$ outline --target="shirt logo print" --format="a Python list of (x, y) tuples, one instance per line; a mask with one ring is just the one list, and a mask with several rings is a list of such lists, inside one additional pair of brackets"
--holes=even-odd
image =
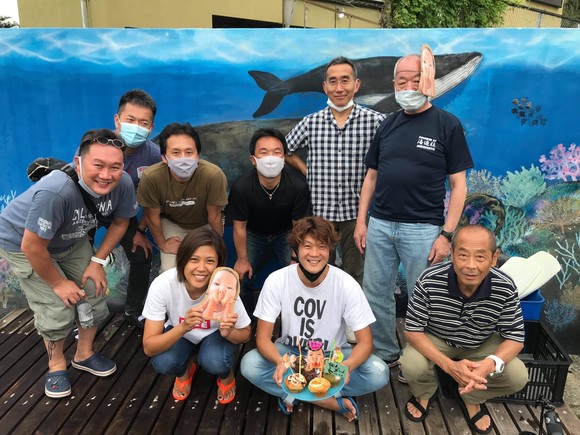
[(425, 149), (426, 150), (431, 151), (435, 151), (436, 147), (436, 139), (429, 138), (427, 137), (419, 136), (417, 143), (417, 148)]

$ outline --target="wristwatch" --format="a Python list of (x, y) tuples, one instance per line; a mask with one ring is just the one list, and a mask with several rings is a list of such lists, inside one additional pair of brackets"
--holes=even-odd
[(454, 232), (448, 232), (442, 229), (440, 232), (440, 235), (444, 236), (450, 243), (452, 241), (453, 233)]
[(114, 261), (114, 256), (111, 252), (105, 259), (97, 258), (99, 257), (93, 256), (91, 257), (91, 261), (95, 262), (99, 264), (104, 267), (108, 265)]
[(495, 355), (488, 355), (486, 358), (492, 359), (495, 363), (495, 371), (488, 376), (494, 376), (494, 375), (502, 373), (505, 367), (505, 363), (502, 359)]

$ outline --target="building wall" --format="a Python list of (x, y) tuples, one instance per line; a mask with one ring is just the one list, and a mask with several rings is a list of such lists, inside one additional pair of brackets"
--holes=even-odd
[[(522, 8), (510, 7), (505, 14), (504, 21), (502, 27), (510, 28), (527, 27), (557, 28), (561, 27), (561, 18)], [(543, 10), (555, 14), (562, 15), (563, 9), (531, 1), (526, 1), (522, 2), (522, 6), (526, 6), (531, 8)]]
[[(87, 8), (87, 27), (102, 28), (123, 28), (127, 27), (148, 28), (211, 28), (213, 15), (283, 24), (284, 0), (216, 0), (212, 1), (154, 0), (86, 0)], [(339, 10), (328, 3), (307, 2), (303, 0), (288, 1), (288, 8), (293, 11), (289, 23), (295, 27), (332, 28), (378, 28), (379, 11), (369, 9), (344, 7)], [(81, 0), (19, 0), (20, 23), (22, 28), (33, 27), (82, 27)], [(344, 9), (344, 17), (339, 19), (338, 14)]]

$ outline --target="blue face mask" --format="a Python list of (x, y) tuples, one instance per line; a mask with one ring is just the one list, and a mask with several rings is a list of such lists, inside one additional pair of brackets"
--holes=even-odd
[(128, 147), (132, 148), (136, 148), (141, 145), (145, 142), (150, 132), (150, 130), (135, 124), (120, 122), (121, 126), (120, 135)]

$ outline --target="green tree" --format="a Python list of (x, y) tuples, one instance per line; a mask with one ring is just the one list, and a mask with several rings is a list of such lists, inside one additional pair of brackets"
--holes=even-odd
[(575, 19), (580, 20), (580, 0), (565, 0), (563, 7), (563, 15), (566, 17)]
[(425, 28), (492, 27), (501, 25), (505, 11), (510, 6), (503, 0), (392, 0), (385, 0), (382, 14), (381, 27), (396, 28)]
[(19, 27), (18, 23), (14, 22), (11, 17), (5, 16), (0, 16), (0, 28), (8, 28)]

